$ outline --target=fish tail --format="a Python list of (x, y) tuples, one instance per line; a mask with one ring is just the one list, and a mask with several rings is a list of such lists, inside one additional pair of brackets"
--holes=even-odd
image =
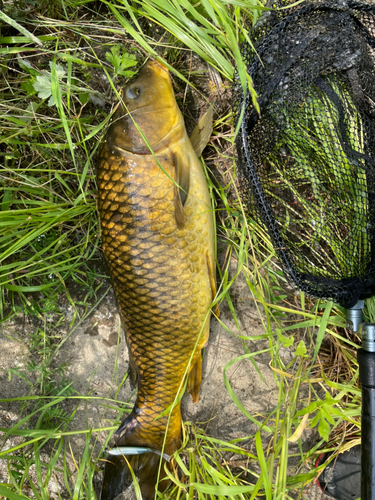
[[(170, 470), (170, 458), (179, 448), (181, 444), (181, 426), (178, 432), (178, 436), (168, 436), (163, 451), (163, 456), (160, 449), (140, 454), (128, 455), (120, 454), (115, 456), (111, 455), (107, 456), (105, 466), (100, 500), (113, 500), (124, 491), (126, 498), (136, 498), (133, 487), (133, 472), (139, 484), (143, 500), (154, 500), (156, 486), (161, 493), (168, 487), (169, 480), (165, 471), (165, 463)], [(121, 454), (121, 447), (130, 447), (137, 451), (137, 448), (154, 448), (139, 438), (139, 423), (134, 409), (131, 414), (124, 421), (116, 432), (119, 436), (114, 449), (118, 446)]]

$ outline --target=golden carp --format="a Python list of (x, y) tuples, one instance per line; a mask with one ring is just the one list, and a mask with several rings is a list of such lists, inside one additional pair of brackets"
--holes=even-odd
[[(174, 403), (188, 375), (187, 389), (197, 402), (201, 378), (201, 350), (208, 340), (210, 307), (215, 291), (214, 268), (214, 229), (211, 202), (202, 168), (186, 132), (182, 115), (176, 103), (170, 77), (166, 68), (156, 62), (148, 62), (142, 69), (137, 79), (125, 87), (123, 100), (126, 107), (119, 107), (101, 148), (98, 163), (99, 206), (105, 259), (108, 263), (129, 349), (130, 380), (138, 385), (138, 393), (134, 409), (117, 431), (116, 446), (152, 448), (159, 454), (150, 452), (140, 455), (122, 456), (110, 456), (105, 468), (101, 500), (111, 500), (128, 487), (132, 480), (127, 460), (138, 478), (144, 500), (153, 498), (161, 459), (160, 478), (165, 477), (164, 467), (165, 459), (160, 456), (160, 452), (171, 456), (181, 444), (181, 415), (179, 402), (167, 415), (159, 416)], [(168, 482), (165, 478), (159, 485), (160, 492), (167, 488)], [(134, 122), (142, 131), (152, 149), (152, 153)]]

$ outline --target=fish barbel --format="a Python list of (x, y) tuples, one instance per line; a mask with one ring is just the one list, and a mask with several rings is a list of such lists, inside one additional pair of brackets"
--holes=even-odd
[[(98, 168), (99, 206), (105, 259), (109, 267), (129, 349), (130, 378), (139, 390), (133, 411), (117, 430), (116, 447), (148, 447), (167, 455), (172, 455), (181, 445), (181, 415), (179, 402), (165, 416), (160, 415), (175, 403), (188, 376), (187, 389), (197, 402), (201, 378), (201, 350), (208, 341), (210, 308), (215, 292), (214, 265), (214, 228), (211, 202), (201, 165), (186, 132), (183, 118), (176, 102), (169, 73), (165, 67), (155, 62), (149, 62), (143, 67), (137, 79), (125, 87), (123, 99), (125, 106), (119, 106), (99, 153)], [(161, 457), (156, 453), (144, 453), (134, 456), (109, 456), (105, 468), (101, 500), (111, 500), (127, 488), (132, 481), (127, 460), (138, 479), (144, 500), (153, 499)], [(167, 488), (168, 482), (165, 478), (158, 485), (160, 492)], [(163, 459), (160, 475), (161, 480), (166, 476)], [(142, 131), (153, 151), (151, 152), (135, 123)]]

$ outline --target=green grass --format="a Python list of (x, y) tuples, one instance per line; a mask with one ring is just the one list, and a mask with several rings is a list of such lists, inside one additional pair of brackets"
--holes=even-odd
[[(248, 28), (263, 10), (259, 2), (241, 0), (163, 1), (71, 1), (38, 3), (25, 0), (3, 6), (10, 21), (1, 16), (0, 50), (2, 78), (0, 106), (2, 125), (0, 136), (0, 313), (4, 333), (10, 320), (21, 314), (36, 318), (39, 325), (26, 341), (33, 358), (26, 370), (14, 368), (7, 375), (24, 379), (31, 391), (15, 401), (0, 399), (1, 404), (18, 403), (22, 417), (15, 426), (0, 429), (7, 436), (18, 436), (17, 445), (0, 452), (0, 459), (7, 461), (8, 479), (0, 485), (0, 498), (96, 498), (91, 481), (99, 465), (100, 448), (104, 448), (127, 407), (117, 398), (122, 382), (113, 377), (117, 393), (98, 399), (91, 393), (78, 394), (64, 377), (64, 367), (55, 365), (56, 354), (63, 351), (65, 342), (107, 295), (109, 288), (101, 266), (100, 241), (96, 203), (95, 157), (121, 87), (149, 56), (166, 60), (174, 73), (179, 103), (190, 87), (189, 59), (193, 51), (220, 73), (226, 86), (231, 84), (236, 64), (242, 84), (250, 85), (239, 52), (239, 44), (248, 38)], [(186, 421), (184, 442), (165, 499), (258, 498), (274, 499), (309, 498), (303, 491), (319, 472), (311, 467), (322, 449), (339, 450), (358, 442), (360, 423), (360, 394), (354, 342), (346, 335), (344, 312), (330, 303), (313, 302), (301, 294), (293, 295), (279, 269), (268, 236), (241, 204), (238, 196), (233, 145), (234, 134), (232, 116), (226, 112), (216, 120), (209, 155), (217, 167), (214, 174), (211, 161), (206, 162), (207, 179), (215, 208), (220, 254), (218, 301), (230, 308), (235, 328), (222, 324), (228, 334), (240, 337), (244, 354), (230, 361), (223, 372), (223, 382), (237, 409), (249, 420), (255, 432), (229, 442), (212, 438), (201, 426)], [(243, 359), (258, 370), (259, 355), (267, 355), (278, 391), (278, 405), (268, 413), (251, 415), (231, 385), (231, 372)], [(241, 332), (230, 288), (240, 275), (245, 281), (247, 299), (255, 306), (264, 334), (248, 337)], [(69, 431), (69, 425), (85, 403), (95, 403), (103, 416), (102, 427), (91, 429), (85, 421), (79, 431)], [(85, 441), (79, 454), (72, 451), (70, 440), (80, 437)], [(63, 487), (56, 495), (52, 487), (55, 474), (62, 478)], [(67, 323), (62, 301), (71, 307), (72, 315)], [(311, 448), (306, 448), (306, 434), (316, 433)], [(374, 317), (373, 301), (367, 301), (367, 314)], [(57, 333), (58, 325), (67, 325), (68, 333)], [(68, 414), (62, 403), (76, 404)], [(256, 341), (266, 342), (268, 346), (259, 351)], [(282, 353), (291, 353), (287, 363)], [(234, 274), (229, 263), (238, 266)], [(104, 434), (104, 446), (97, 444)], [(24, 27), (20, 35), (16, 23)]]

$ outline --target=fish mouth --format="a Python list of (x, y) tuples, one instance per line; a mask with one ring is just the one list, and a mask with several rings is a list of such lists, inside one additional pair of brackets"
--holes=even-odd
[(166, 65), (159, 61), (148, 61), (145, 66), (146, 67), (156, 72), (160, 75), (164, 77), (169, 77), (169, 71)]

